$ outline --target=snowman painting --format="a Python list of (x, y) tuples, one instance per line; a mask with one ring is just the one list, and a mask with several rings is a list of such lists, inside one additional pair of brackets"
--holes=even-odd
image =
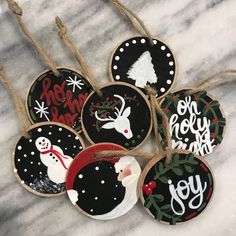
[(36, 139), (35, 143), (36, 147), (40, 153), (40, 159), (43, 164), (47, 167), (47, 174), (50, 180), (57, 184), (64, 183), (65, 181), (65, 177), (68, 169), (70, 165), (73, 160), (74, 159), (67, 155), (64, 155), (63, 150), (59, 147), (55, 145), (52, 145), (50, 140), (48, 138), (44, 137), (40, 137)]

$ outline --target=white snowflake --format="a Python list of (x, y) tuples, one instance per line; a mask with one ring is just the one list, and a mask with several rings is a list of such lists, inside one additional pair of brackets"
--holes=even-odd
[(73, 87), (73, 92), (75, 92), (76, 87), (80, 89), (82, 89), (82, 87), (80, 87), (84, 85), (85, 84), (81, 81), (83, 80), (78, 80), (77, 82), (77, 76), (74, 77), (74, 81), (73, 78), (69, 76), (69, 79), (66, 80), (68, 86), (72, 85)]
[(37, 106), (39, 107), (34, 107), (35, 111), (36, 109), (36, 114), (39, 113), (40, 113), (40, 117), (41, 119), (43, 115), (47, 120), (48, 121), (50, 121), (47, 115), (48, 114), (50, 113), (47, 111), (48, 107), (44, 107), (44, 103), (43, 101), (41, 105), (36, 99)]

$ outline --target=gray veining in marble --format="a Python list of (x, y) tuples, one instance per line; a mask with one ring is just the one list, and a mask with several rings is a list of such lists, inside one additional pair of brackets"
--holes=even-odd
[[(49, 235), (110, 236), (127, 236), (156, 235), (161, 236), (184, 235), (209, 236), (236, 235), (236, 147), (235, 143), (236, 133), (236, 101), (235, 84), (220, 87), (211, 91), (220, 101), (226, 115), (228, 128), (222, 145), (212, 154), (207, 159), (215, 175), (216, 189), (212, 201), (204, 213), (195, 219), (187, 223), (173, 227), (156, 222), (147, 214), (139, 202), (127, 215), (115, 220), (104, 222), (96, 221), (83, 216), (74, 208), (65, 195), (57, 198), (41, 198), (26, 191), (19, 185), (14, 176), (11, 163), (13, 147), (20, 134), (12, 100), (8, 92), (0, 85), (0, 190), (0, 235), (13, 236)], [(152, 33), (167, 42), (175, 53), (178, 61), (179, 71), (176, 87), (192, 84), (198, 80), (218, 70), (236, 66), (236, 0), (230, 0), (141, 0), (124, 0), (123, 2), (137, 13), (143, 20)], [(18, 0), (24, 10), (24, 20), (31, 31), (52, 55), (58, 65), (66, 65), (74, 67), (79, 67), (77, 63), (64, 47), (57, 35), (57, 30), (54, 24), (54, 18), (57, 14), (63, 19), (75, 41), (80, 48), (100, 84), (108, 82), (108, 61), (113, 50), (122, 40), (137, 33), (125, 20), (108, 0), (70, 0), (66, 1), (58, 0)], [(8, 74), (20, 96), (24, 99), (30, 84), (35, 76), (47, 67), (27, 40), (18, 29), (15, 19), (8, 11), (5, 1), (0, 0), (0, 63), (4, 65)], [(154, 149), (150, 139), (141, 149), (149, 151)]]

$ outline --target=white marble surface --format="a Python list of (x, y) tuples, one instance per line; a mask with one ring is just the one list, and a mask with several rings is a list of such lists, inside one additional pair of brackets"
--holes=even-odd
[[(66, 195), (50, 199), (37, 197), (23, 189), (16, 180), (13, 174), (11, 163), (13, 147), (19, 136), (19, 131), (12, 100), (8, 92), (0, 84), (0, 221), (0, 235), (12, 236), (61, 235), (97, 236), (120, 235), (125, 236), (157, 235), (162, 236), (183, 235), (219, 236), (224, 235), (231, 236), (236, 235), (236, 147), (235, 143), (236, 133), (236, 95), (235, 90), (236, 84), (222, 86), (211, 91), (220, 101), (227, 119), (227, 131), (222, 145), (212, 154), (207, 159), (214, 173), (216, 187), (212, 202), (202, 215), (187, 223), (173, 227), (156, 222), (145, 212), (140, 203), (126, 215), (116, 220), (105, 222), (92, 220), (80, 214), (69, 202)], [(230, 0), (151, 0), (147, 1), (143, 0), (131, 1), (131, 0), (122, 1), (139, 14), (153, 34), (158, 36), (170, 44), (177, 56), (179, 67), (179, 75), (176, 85), (179, 86), (192, 83), (220, 69), (231, 67), (236, 67), (236, 0)], [(57, 31), (54, 22), (54, 16), (59, 15), (65, 21), (73, 37), (81, 49), (97, 79), (101, 83), (108, 81), (108, 61), (114, 47), (121, 41), (127, 37), (136, 34), (135, 30), (124, 20), (108, 0), (89, 0), (85, 1), (70, 0), (66, 1), (58, 0), (18, 0), (24, 10), (24, 19), (30, 29), (51, 54), (59, 65), (78, 66), (73, 57), (66, 51), (57, 35)], [(0, 63), (4, 65), (20, 96), (24, 99), (30, 84), (34, 77), (41, 71), (47, 68), (30, 44), (18, 29), (14, 17), (9, 13), (5, 1), (0, 0)], [(142, 149), (149, 150), (153, 149), (150, 139)]]

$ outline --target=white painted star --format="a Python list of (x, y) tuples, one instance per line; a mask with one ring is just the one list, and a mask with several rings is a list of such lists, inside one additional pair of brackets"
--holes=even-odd
[(37, 106), (39, 107), (34, 107), (35, 111), (36, 109), (36, 114), (39, 113), (40, 113), (40, 118), (42, 118), (43, 116), (48, 120), (46, 121), (50, 121), (47, 115), (48, 114), (50, 113), (47, 111), (48, 107), (44, 107), (44, 103), (43, 101), (41, 105), (36, 99)]
[(66, 80), (68, 86), (72, 85), (73, 87), (73, 92), (75, 92), (76, 87), (80, 89), (82, 89), (82, 87), (81, 86), (85, 84), (82, 82), (81, 81), (83, 80), (78, 80), (77, 82), (77, 76), (74, 77), (74, 81), (73, 78), (69, 76), (69, 79)]

